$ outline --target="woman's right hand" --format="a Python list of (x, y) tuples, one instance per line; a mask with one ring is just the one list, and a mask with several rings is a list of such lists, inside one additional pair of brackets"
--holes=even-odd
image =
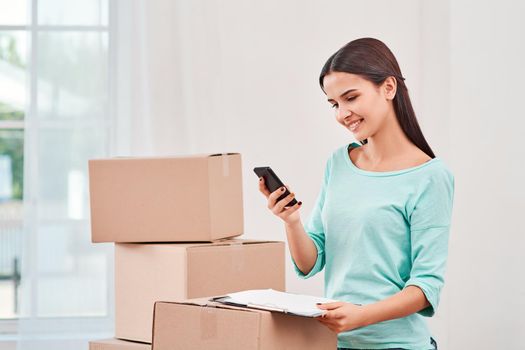
[(298, 202), (294, 205), (290, 207), (285, 207), (291, 200), (295, 198), (295, 194), (286, 186), (286, 187), (290, 192), (288, 196), (278, 201), (277, 200), (286, 189), (282, 187), (271, 193), (266, 186), (263, 178), (261, 177), (259, 180), (259, 188), (260, 192), (264, 194), (268, 201), (268, 209), (270, 209), (274, 215), (278, 216), (281, 219), (288, 225), (300, 222), (300, 215), (298, 210), (301, 206), (303, 202)]

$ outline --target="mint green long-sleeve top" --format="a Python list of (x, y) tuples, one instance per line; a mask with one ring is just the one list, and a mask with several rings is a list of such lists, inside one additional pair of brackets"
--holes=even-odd
[(356, 142), (336, 150), (327, 161), (323, 183), (312, 212), (304, 227), (317, 249), (317, 259), (311, 271), (305, 276), (294, 263), (295, 270), (300, 277), (309, 278), (325, 268), (325, 296), (332, 299), (365, 305), (390, 297), (411, 284), (422, 290), (430, 304), (428, 308), (403, 318), (386, 321), (338, 334), (338, 347), (368, 349), (398, 348), (423, 350), (432, 348), (430, 341), (431, 335), (424, 318), (434, 314), (439, 302), (440, 292), (443, 286), (448, 247), (448, 239), (453, 203), (454, 177), (440, 158), (434, 158), (421, 165), (397, 171), (377, 172), (363, 170), (354, 165), (348, 154), (349, 147), (361, 147)]

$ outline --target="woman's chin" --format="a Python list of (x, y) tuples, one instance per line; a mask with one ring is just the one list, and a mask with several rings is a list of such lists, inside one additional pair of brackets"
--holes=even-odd
[(367, 135), (360, 130), (355, 131), (351, 132), (356, 140), (361, 141), (367, 139), (368, 135)]

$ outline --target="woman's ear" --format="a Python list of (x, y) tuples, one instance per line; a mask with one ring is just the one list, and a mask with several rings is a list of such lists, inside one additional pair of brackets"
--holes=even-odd
[(385, 97), (388, 100), (393, 100), (396, 94), (397, 88), (397, 83), (396, 79), (392, 76), (388, 76), (385, 80), (382, 85), (382, 89)]

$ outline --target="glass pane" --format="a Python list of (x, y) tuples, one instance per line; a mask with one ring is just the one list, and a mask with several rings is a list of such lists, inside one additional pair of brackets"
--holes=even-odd
[(27, 90), (26, 86), (27, 76), (27, 34), (19, 31), (0, 31), (0, 120), (20, 120), (24, 119), (24, 112), (27, 105)]
[(89, 220), (88, 185), (88, 159), (100, 157), (106, 154), (106, 131), (102, 125), (99, 129), (45, 129), (40, 131), (39, 136), (38, 159), (38, 208), (39, 218), (43, 220)]
[(30, 1), (24, 0), (0, 0), (0, 25), (25, 25), (29, 24), (29, 20), (30, 16), (28, 2)]
[(39, 25), (98, 25), (105, 26), (108, 22), (108, 0), (103, 0), (38, 0), (38, 19)]
[(23, 162), (24, 134), (22, 130), (0, 130), (0, 318), (14, 318), (18, 313), (17, 293), (20, 282), (20, 258), (23, 233)]
[(4, 130), (0, 129), (0, 203), (9, 202), (14, 200), (19, 201), (23, 199), (23, 177), (24, 135), (23, 130)]
[(46, 317), (69, 316), (105, 316), (108, 308), (107, 287), (109, 265), (106, 252), (108, 246), (104, 247), (94, 246), (90, 241), (89, 225), (86, 223), (78, 225), (71, 223), (60, 223), (50, 224), (39, 224), (38, 231), (38, 257), (37, 261), (38, 271), (38, 283), (37, 310), (38, 316)]
[(38, 75), (38, 117), (47, 119), (66, 118), (89, 119), (107, 116), (108, 102), (108, 76), (107, 72), (108, 54), (108, 34), (104, 32), (47, 32), (39, 34), (37, 71)]
[[(105, 315), (107, 310), (107, 276), (108, 264), (103, 247), (93, 246), (90, 241), (88, 180), (88, 159), (100, 157), (106, 155), (107, 133), (102, 121), (99, 128), (52, 128), (40, 129), (38, 139), (38, 185), (37, 209), (39, 220), (37, 231), (38, 243), (38, 286), (37, 303), (39, 316), (74, 316)], [(61, 291), (57, 296), (57, 290)]]

